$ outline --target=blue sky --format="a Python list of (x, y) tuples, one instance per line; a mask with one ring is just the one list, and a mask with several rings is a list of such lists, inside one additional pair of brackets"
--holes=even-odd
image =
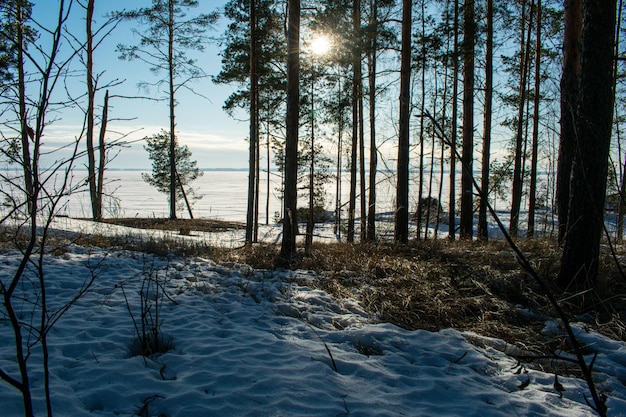
[[(210, 99), (206, 100), (186, 91), (177, 95), (177, 134), (181, 143), (188, 145), (201, 168), (243, 168), (247, 166), (247, 121), (236, 121), (222, 110), (222, 105), (235, 86), (215, 85), (208, 78), (189, 85), (198, 93)], [(119, 60), (115, 48), (118, 43), (133, 44), (138, 40), (132, 35), (132, 22), (124, 22), (97, 48), (95, 56), (95, 71), (101, 74), (101, 84), (115, 80), (125, 80), (122, 84), (110, 90), (110, 94), (133, 96), (140, 95), (159, 96), (155, 89), (147, 93), (139, 88), (138, 83), (142, 81), (152, 82), (160, 78), (150, 72), (148, 67), (139, 63)], [(112, 98), (110, 102), (109, 125), (111, 140), (116, 137), (113, 132), (130, 133), (128, 140), (136, 140), (159, 132), (161, 128), (169, 129), (169, 110), (166, 103), (143, 100), (132, 100)], [(47, 128), (46, 139), (51, 148), (68, 141), (80, 134), (82, 123), (82, 113), (76, 109), (68, 109), (57, 116), (57, 120)], [(139, 142), (128, 148), (123, 148), (109, 168), (150, 168), (150, 161)], [(97, 0), (95, 13), (96, 27), (105, 21), (104, 15), (112, 10), (131, 9), (150, 5), (151, 0)], [(196, 59), (208, 75), (216, 75), (220, 70), (219, 46), (212, 42), (202, 54), (191, 50), (190, 56)], [(49, 0), (34, 0), (33, 18), (52, 25), (58, 11), (58, 2)], [(75, 4), (67, 26), (77, 37), (84, 38), (84, 10)], [(190, 14), (213, 11), (223, 6), (225, 0), (201, 0), (198, 8), (190, 10)], [(77, 91), (85, 91), (83, 76), (68, 82)], [(222, 18), (209, 34), (217, 38), (223, 31), (225, 22)], [(101, 105), (104, 95), (103, 91), (95, 100)], [(80, 68), (80, 63), (76, 62), (76, 68)], [(242, 113), (241, 118), (248, 117)]]

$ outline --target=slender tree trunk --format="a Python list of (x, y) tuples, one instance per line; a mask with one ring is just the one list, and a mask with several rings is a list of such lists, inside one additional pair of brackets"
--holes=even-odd
[(369, 106), (370, 139), (369, 172), (369, 190), (368, 203), (367, 226), (367, 240), (371, 242), (376, 240), (376, 177), (378, 152), (376, 141), (376, 77), (377, 55), (378, 41), (377, 43), (378, 29), (377, 3), (376, 0), (370, 0), (370, 26), (373, 30), (370, 34), (370, 45), (368, 57)]
[(256, 134), (256, 162), (255, 193), (254, 216), (253, 242), (258, 242), (259, 222), (259, 215), (260, 193), (260, 148), (260, 116), (259, 104), (258, 91), (257, 94), (257, 99), (256, 127), (257, 125)]
[[(622, 164), (622, 176), (621, 176), (619, 192), (620, 194), (618, 210), (617, 217), (617, 241), (621, 243), (624, 239), (624, 218), (626, 214), (626, 157)], [(617, 135), (617, 140), (620, 141), (620, 134), (618, 128)]]
[(360, 24), (361, 13), (360, 8), (360, 0), (353, 1), (353, 7), (352, 11), (354, 44), (352, 68), (353, 72), (352, 89), (352, 127), (350, 185), (350, 190), (348, 220), (347, 241), (350, 243), (354, 242), (355, 232), (356, 189), (357, 175), (357, 151), (359, 144), (358, 138), (360, 129), (359, 124), (359, 94), (360, 90), (357, 83), (362, 81), (360, 76), (361, 68)]
[(187, 208), (190, 219), (194, 218), (190, 202), (189, 202), (185, 189), (184, 190), (184, 185), (178, 172), (177, 170), (176, 172), (176, 181), (180, 188), (181, 193), (183, 197), (183, 199)]
[(453, 64), (452, 108), (451, 139), (449, 183), (449, 227), (448, 236), (450, 240), (455, 240), (456, 232), (456, 152), (458, 128), (458, 95), (459, 61), (459, 0), (454, 0), (454, 21), (453, 25), (454, 39)]
[(271, 188), (270, 184), (271, 180), (271, 165), (270, 146), (271, 148), (270, 141), (270, 130), (269, 119), (267, 124), (266, 143), (266, 149), (267, 171), (266, 196), (266, 201), (265, 208), (266, 210), (265, 225), (269, 225), (270, 198), (270, 194)]
[[(440, 138), (441, 145), (439, 163), (440, 167), (439, 172), (438, 205), (433, 239), (438, 239), (438, 233), (441, 221), (442, 210), (440, 210), (443, 192), (444, 184), (445, 153), (446, 141)], [(441, 126), (445, 126), (447, 117), (448, 89), (449, 71), (449, 66), (444, 64), (443, 85)], [(445, 25), (448, 26), (450, 22), (449, 5), (449, 0), (447, 0), (445, 4), (446, 9), (445, 18)], [(446, 49), (449, 53), (449, 44), (450, 38), (448, 38)]]
[(409, 140), (410, 94), (411, 48), (412, 4), (412, 0), (403, 0), (402, 5), (402, 36), (400, 88), (399, 113), (399, 125), (396, 202), (394, 239), (396, 243), (408, 243), (408, 225), (409, 215), (408, 211), (409, 201)]
[[(421, 116), (420, 120), (419, 141), (420, 141), (419, 162), (417, 212), (416, 236), (418, 240), (421, 239), (421, 230), (423, 222), (422, 214), (423, 212), (423, 193), (424, 171), (425, 135), (425, 118)], [(426, 89), (426, 54), (426, 47), (423, 43), (421, 53), (422, 57), (421, 82), (421, 95), (420, 114), (425, 115)], [(425, 0), (421, 0), (421, 34), (423, 39), (426, 39), (425, 26)], [(428, 226), (426, 227), (425, 234)]]
[(533, 130), (531, 154), (531, 165), (529, 195), (529, 205), (528, 224), (527, 237), (532, 238), (535, 232), (535, 216), (536, 206), (538, 158), (539, 124), (540, 88), (541, 64), (541, 19), (542, 7), (541, 0), (537, 0), (536, 11), (537, 18), (536, 29), (535, 66), (533, 123)]
[(177, 219), (176, 208), (176, 190), (177, 186), (176, 179), (176, 158), (175, 151), (176, 147), (175, 130), (176, 125), (175, 120), (175, 90), (174, 79), (175, 75), (174, 68), (174, 33), (175, 29), (174, 22), (174, 6), (175, 0), (168, 0), (169, 9), (168, 28), (168, 64), (169, 98), (170, 138), (169, 149), (170, 171), (170, 219)]
[(358, 81), (357, 86), (358, 90), (359, 134), (359, 165), (360, 179), (359, 177), (360, 191), (360, 241), (364, 242), (366, 238), (367, 202), (366, 198), (367, 196), (365, 166), (365, 154), (364, 119), (363, 87), (362, 70), (362, 64), (359, 59), (358, 70)]
[(579, 84), (581, 64), (582, 40), (582, 29), (583, 19), (582, 14), (583, 0), (564, 0), (565, 19), (563, 51), (563, 64), (561, 82), (561, 131), (558, 154), (556, 194), (558, 218), (558, 242), (563, 245), (568, 228), (568, 217), (570, 194), (570, 182), (576, 139), (575, 117), (578, 105)]
[(474, 128), (473, 121), (474, 71), (474, 48), (475, 38), (474, 5), (473, 0), (465, 0), (464, 11), (464, 35), (463, 44), (464, 66), (463, 117), (463, 137), (462, 162), (463, 166), (461, 182), (462, 191), (461, 202), (460, 235), (461, 239), (472, 239), (473, 235), (473, 185), (472, 181), (473, 169), (473, 140)]
[(613, 71), (616, 7), (616, 0), (586, 0), (584, 6), (584, 22), (581, 65), (580, 98), (576, 122), (577, 135), (570, 188), (570, 203), (568, 215), (568, 226), (558, 279), (559, 285), (565, 288), (572, 284), (579, 288), (594, 288), (597, 282), (600, 244), (604, 223), (604, 209), (613, 112)]
[(517, 121), (517, 128), (514, 155), (514, 164), (512, 190), (512, 197), (509, 232), (512, 237), (517, 237), (519, 229), (519, 217), (522, 198), (523, 186), (523, 177), (524, 165), (523, 161), (525, 137), (524, 132), (524, 108), (526, 104), (526, 94), (528, 71), (530, 59), (530, 47), (529, 43), (532, 30), (533, 20), (532, 10), (534, 7), (534, 0), (532, 0), (529, 10), (528, 19), (526, 19), (526, 1), (522, 3), (520, 50), (521, 61), (520, 64), (520, 74), (519, 97)]
[(104, 178), (106, 159), (106, 146), (105, 142), (108, 120), (108, 111), (109, 91), (106, 90), (104, 99), (98, 145), (99, 153), (99, 161), (97, 169), (97, 182), (96, 186), (97, 190), (97, 206), (100, 207), (100, 213), (102, 218), (102, 212), (104, 188)]
[[(620, 180), (619, 193), (618, 218), (617, 225), (617, 238), (618, 242), (623, 242), (624, 217), (626, 213), (626, 202), (625, 198), (626, 182), (626, 157), (623, 162), (619, 161), (620, 167), (620, 171), (619, 176)], [(620, 29), (622, 18), (623, 0), (619, 0), (618, 4), (616, 24), (615, 56), (618, 56), (620, 50)], [(615, 123), (615, 133), (617, 137), (616, 140), (618, 144), (618, 154), (621, 159), (622, 157), (620, 131), (618, 123)], [(615, 95), (616, 86), (618, 71), (619, 60), (615, 59), (614, 64), (613, 75), (614, 79), (613, 90), (613, 94)], [(618, 106), (615, 106), (614, 120), (619, 120), (619, 111)]]
[(94, 144), (94, 139), (95, 85), (93, 77), (93, 35), (92, 28), (94, 5), (94, 0), (88, 0), (86, 7), (87, 16), (86, 17), (86, 32), (87, 42), (86, 46), (87, 62), (86, 61), (87, 88), (86, 141), (88, 164), (88, 181), (93, 220), (101, 220), (101, 209), (98, 205), (96, 177), (96, 168)]
[[(431, 216), (431, 208), (433, 180), (434, 175), (435, 153), (436, 134), (433, 128), (431, 146), (429, 176), (428, 191), (426, 213), (424, 224), (425, 225), (424, 236), (424, 240), (427, 240), (429, 236), (429, 228)], [(437, 71), (436, 63), (434, 64), (433, 73), (434, 90), (433, 105), (433, 115), (436, 115), (437, 107), (438, 94)], [(420, 203), (422, 200), (420, 196)]]
[(298, 145), (299, 110), (299, 98), (300, 94), (299, 87), (300, 50), (299, 46), (300, 34), (300, 0), (288, 0), (288, 39), (287, 46), (288, 50), (287, 61), (287, 106), (286, 129), (285, 158), (284, 203), (283, 236), (281, 250), (281, 257), (287, 261), (295, 254), (296, 248), (297, 215), (296, 210), (297, 203)]
[(246, 232), (245, 241), (248, 245), (252, 243), (254, 239), (254, 231), (256, 196), (257, 163), (258, 121), (258, 80), (257, 61), (256, 16), (256, 0), (250, 0), (250, 14), (249, 18), (250, 32), (250, 53), (249, 57), (250, 71), (250, 90), (249, 153), (248, 197), (247, 203), (246, 226)]
[(487, 0), (487, 7), (486, 11), (487, 17), (486, 46), (485, 69), (485, 92), (484, 115), (483, 143), (482, 154), (481, 181), (481, 187), (483, 194), (480, 200), (479, 211), (478, 236), (483, 239), (488, 239), (487, 201), (489, 194), (490, 159), (491, 145), (492, 109), (493, 85), (493, 0)]
[(314, 118), (315, 106), (314, 100), (315, 84), (315, 73), (314, 75), (315, 68), (312, 68), (311, 85), (311, 114), (310, 118), (311, 126), (310, 152), (309, 177), (309, 202), (308, 206), (309, 210), (308, 214), (306, 230), (305, 249), (307, 255), (311, 253), (313, 239), (314, 223), (314, 188), (315, 184), (314, 180), (315, 170), (315, 122)]
[(338, 78), (338, 94), (339, 112), (338, 135), (337, 161), (336, 170), (336, 175), (335, 224), (334, 231), (340, 241), (341, 238), (341, 215), (342, 199), (341, 195), (342, 191), (342, 164), (343, 132), (344, 128), (343, 117), (342, 93), (341, 80), (341, 75)]

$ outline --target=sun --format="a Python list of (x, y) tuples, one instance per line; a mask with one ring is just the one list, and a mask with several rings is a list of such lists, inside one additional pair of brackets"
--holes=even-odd
[(331, 48), (331, 41), (329, 36), (324, 34), (318, 34), (313, 37), (311, 41), (310, 48), (313, 54), (320, 56), (327, 54)]

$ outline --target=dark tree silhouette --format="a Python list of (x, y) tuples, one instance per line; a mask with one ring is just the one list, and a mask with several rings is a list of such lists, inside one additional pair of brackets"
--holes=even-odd
[(584, 4), (584, 16), (579, 103), (576, 119), (576, 132), (571, 177), (568, 219), (558, 283), (563, 287), (576, 287), (589, 288), (595, 286), (597, 278), (600, 244), (604, 223), (604, 205), (606, 198), (606, 188), (612, 124), (614, 95), (613, 82), (614, 73), (613, 69), (616, 9), (616, 0), (587, 0)]

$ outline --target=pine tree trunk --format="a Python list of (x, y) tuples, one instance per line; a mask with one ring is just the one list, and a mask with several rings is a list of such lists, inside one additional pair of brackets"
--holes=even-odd
[(368, 56), (369, 100), (370, 143), (369, 178), (369, 191), (368, 202), (367, 225), (367, 241), (371, 242), (376, 240), (376, 182), (377, 161), (376, 126), (376, 75), (377, 55), (378, 41), (377, 43), (378, 29), (377, 3), (376, 0), (370, 0), (370, 23), (373, 33), (370, 33), (370, 46)]
[[(431, 146), (428, 191), (426, 211), (424, 222), (425, 227), (424, 234), (424, 240), (427, 240), (429, 236), (429, 228), (432, 211), (431, 213), (432, 203), (432, 192), (434, 172), (435, 158), (436, 134), (433, 128)], [(435, 62), (433, 70), (434, 77), (433, 80), (434, 84), (433, 111), (433, 115), (437, 114), (438, 86), (436, 74), (437, 74), (437, 66)], [(420, 203), (422, 202), (422, 198), (420, 195)], [(420, 206), (419, 210), (420, 214), (422, 210)], [(437, 208), (439, 203), (437, 199)]]
[(299, 75), (300, 59), (299, 55), (300, 23), (300, 0), (288, 0), (288, 41), (287, 46), (288, 50), (287, 65), (287, 106), (286, 129), (285, 158), (284, 201), (283, 235), (281, 249), (281, 257), (288, 262), (295, 253), (296, 247), (297, 215), (296, 211), (297, 201), (297, 164), (299, 112)]
[(253, 242), (254, 232), (256, 197), (257, 161), (258, 123), (258, 82), (257, 59), (256, 18), (256, 0), (250, 0), (250, 14), (249, 18), (250, 32), (250, 53), (249, 58), (250, 67), (249, 69), (250, 85), (249, 144), (249, 164), (248, 187), (245, 242), (249, 245)]
[(341, 76), (338, 77), (339, 82), (338, 91), (339, 115), (338, 132), (338, 141), (336, 169), (336, 180), (335, 211), (335, 223), (334, 232), (339, 240), (341, 239), (341, 221), (342, 199), (341, 193), (342, 191), (342, 164), (343, 160), (342, 156), (343, 146), (343, 132), (344, 128), (343, 119), (342, 93), (341, 80)]
[[(615, 133), (618, 146), (618, 153), (620, 160), (620, 174), (619, 197), (618, 211), (617, 232), (617, 242), (623, 242), (624, 221), (624, 217), (626, 213), (625, 186), (626, 188), (626, 159), (622, 164), (621, 159), (623, 154), (621, 148), (620, 130), (616, 123)], [(615, 57), (621, 49), (620, 48), (621, 32), (619, 28), (622, 20), (623, 0), (619, 0), (618, 4), (616, 36), (615, 45)], [(614, 60), (614, 67), (613, 71), (614, 77), (614, 82), (613, 89), (615, 94), (618, 70), (619, 59)], [(619, 120), (619, 110), (616, 104), (614, 120)]]
[(529, 64), (530, 60), (530, 47), (529, 43), (533, 25), (532, 10), (534, 7), (534, 0), (532, 0), (528, 19), (526, 19), (526, 1), (522, 3), (521, 33), (520, 44), (521, 57), (520, 70), (519, 96), (517, 122), (517, 128), (514, 155), (514, 165), (512, 189), (512, 197), (509, 232), (512, 237), (517, 237), (519, 229), (519, 217), (522, 198), (524, 165), (523, 160), (525, 154), (524, 149), (525, 140), (524, 129), (524, 109), (526, 105), (526, 90)]
[(541, 0), (537, 0), (536, 12), (537, 16), (536, 31), (535, 64), (534, 106), (533, 119), (533, 130), (531, 154), (531, 164), (529, 194), (529, 203), (528, 224), (527, 237), (532, 238), (535, 233), (535, 216), (536, 206), (538, 158), (539, 124), (540, 91), (541, 61), (541, 17), (542, 7)]
[(583, 0), (565, 0), (565, 19), (563, 50), (563, 62), (562, 75), (560, 83), (561, 91), (561, 130), (558, 155), (557, 170), (556, 196), (558, 219), (558, 243), (563, 244), (568, 228), (568, 217), (570, 194), (570, 182), (576, 139), (575, 116), (578, 105), (579, 86), (582, 45), (582, 24), (583, 20), (582, 13)]
[(459, 60), (458, 56), (459, 52), (459, 0), (454, 0), (454, 22), (453, 26), (454, 38), (453, 65), (452, 110), (451, 135), (450, 148), (449, 197), (449, 220), (448, 218), (449, 227), (448, 236), (450, 240), (455, 240), (456, 234), (456, 152), (458, 124), (458, 90)]
[(597, 281), (600, 245), (604, 222), (604, 209), (613, 113), (613, 66), (616, 8), (616, 0), (586, 0), (584, 7), (584, 21), (582, 49), (579, 110), (576, 119), (577, 139), (572, 167), (570, 194), (569, 219), (558, 281), (559, 285), (565, 288), (572, 285), (577, 288), (593, 288)]
[(169, 149), (170, 171), (170, 212), (169, 219), (177, 219), (176, 208), (176, 191), (177, 187), (176, 174), (176, 158), (175, 151), (176, 147), (175, 132), (175, 97), (174, 74), (174, 4), (175, 0), (168, 0), (169, 7), (168, 30), (168, 65), (169, 75), (168, 79), (169, 83), (169, 101), (170, 123), (170, 138)]
[[(359, 135), (359, 162), (360, 174), (359, 178), (360, 190), (360, 241), (363, 242), (366, 240), (366, 228), (367, 212), (366, 201), (367, 193), (366, 186), (365, 163), (365, 149), (364, 126), (364, 114), (363, 91), (362, 64), (359, 59), (358, 70), (358, 80), (357, 85), (358, 89)], [(359, 37), (359, 44), (361, 44), (361, 40)]]
[[(423, 210), (422, 204), (423, 196), (424, 168), (425, 140), (425, 118), (421, 116), (420, 120), (419, 141), (420, 141), (419, 160), (418, 188), (416, 230), (416, 236), (418, 240), (421, 239), (421, 230), (423, 222), (422, 214)], [(422, 49), (421, 53), (422, 57), (421, 85), (420, 114), (425, 115), (426, 89), (426, 68), (427, 64), (426, 59), (426, 45), (422, 43)], [(421, 5), (421, 35), (423, 39), (426, 39), (425, 27), (425, 1), (422, 0)], [(428, 226), (426, 224), (426, 231)]]
[(398, 243), (408, 243), (408, 225), (409, 215), (408, 211), (409, 201), (409, 141), (410, 91), (411, 59), (411, 37), (412, 15), (412, 0), (403, 0), (402, 5), (402, 36), (400, 90), (399, 111), (399, 126), (396, 197), (395, 226), (394, 240)]
[(483, 239), (488, 239), (488, 230), (487, 207), (489, 192), (490, 160), (491, 144), (492, 110), (493, 84), (493, 0), (487, 0), (487, 7), (486, 11), (487, 17), (486, 47), (485, 68), (485, 92), (484, 115), (484, 121), (482, 155), (481, 182), (482, 196), (480, 200), (479, 211), (478, 232), (478, 236)]
[(266, 189), (266, 199), (265, 208), (266, 214), (265, 221), (265, 225), (269, 225), (270, 196), (271, 188), (271, 163), (270, 150), (271, 146), (270, 141), (270, 132), (269, 121), (267, 125), (266, 142), (266, 161), (267, 165), (266, 167), (267, 171), (267, 175), (266, 180), (267, 178)]
[(314, 95), (315, 93), (315, 68), (312, 68), (311, 85), (311, 104), (310, 119), (311, 127), (309, 173), (309, 198), (308, 209), (309, 209), (307, 221), (305, 243), (305, 251), (307, 255), (310, 255), (313, 241), (314, 221), (314, 191), (315, 183), (314, 179), (315, 173), (315, 117), (314, 119), (315, 107)]
[(347, 241), (350, 243), (354, 242), (355, 234), (356, 187), (357, 177), (357, 151), (359, 144), (358, 137), (359, 139), (359, 91), (358, 82), (361, 82), (360, 78), (361, 64), (360, 31), (360, 0), (355, 0), (353, 4), (352, 14), (354, 43), (352, 69), (353, 73), (352, 88), (352, 133), (350, 167), (350, 190), (348, 214), (348, 220)]
[(256, 101), (257, 101), (256, 122), (256, 150), (255, 154), (256, 158), (256, 164), (255, 169), (256, 173), (255, 180), (255, 196), (254, 213), (253, 242), (258, 242), (259, 220), (260, 191), (260, 157), (260, 149), (261, 151), (260, 142), (260, 106), (259, 102), (258, 91)]
[(472, 239), (473, 235), (473, 185), (472, 181), (473, 169), (473, 136), (474, 132), (473, 117), (474, 75), (474, 49), (475, 37), (474, 4), (472, 0), (465, 0), (463, 52), (464, 58), (463, 125), (462, 163), (463, 167), (462, 171), (461, 186), (462, 190), (461, 199), (460, 236), (463, 239)]

